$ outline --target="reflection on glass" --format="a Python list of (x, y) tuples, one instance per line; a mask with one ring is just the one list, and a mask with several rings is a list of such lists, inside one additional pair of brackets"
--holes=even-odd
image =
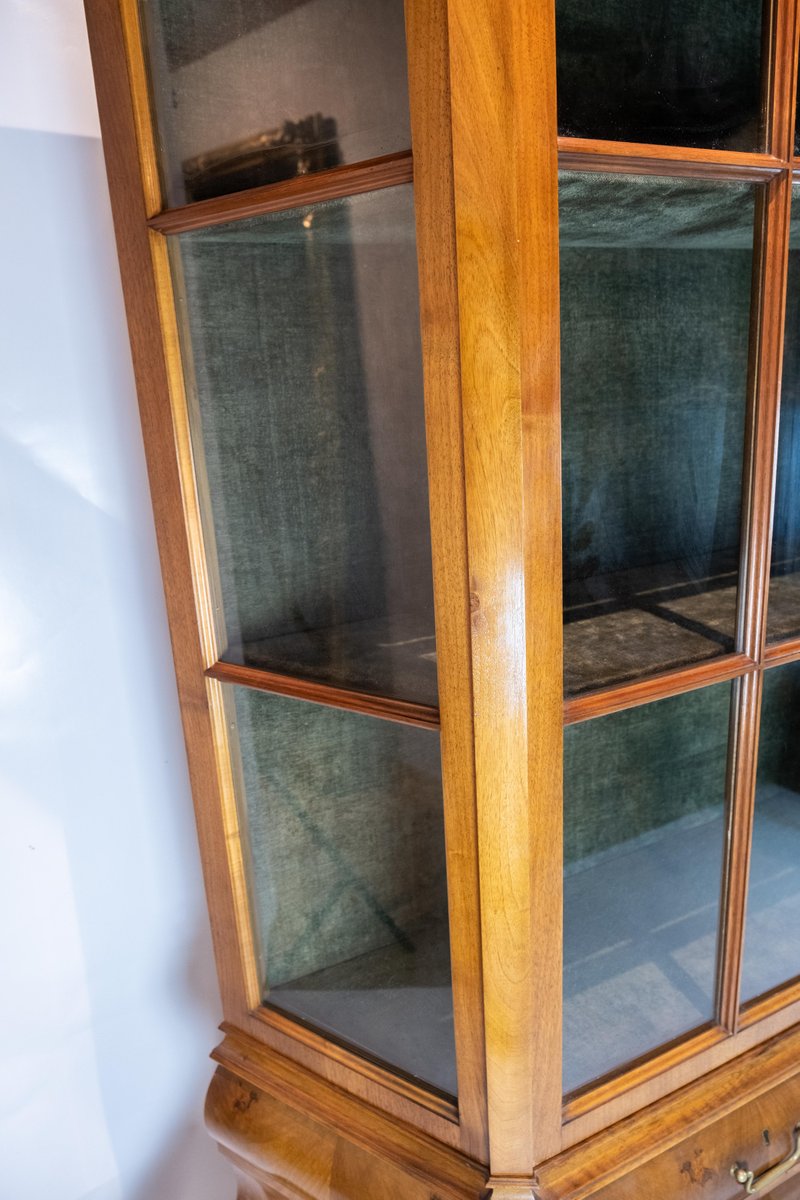
[(742, 1001), (748, 1001), (800, 974), (800, 734), (800, 663), (765, 671), (759, 744), (756, 799), (741, 988)]
[(761, 74), (762, 4), (757, 0), (672, 0), (667, 4), (651, 0), (606, 0), (602, 3), (588, 3), (584, 0), (556, 0), (557, 79), (559, 132), (566, 136), (633, 142), (719, 148), (752, 151), (762, 147)]
[(189, 390), (195, 397), (195, 447), (208, 479), (227, 641), (224, 659), (402, 699), (435, 704), (437, 695), (427, 477), (412, 188), (408, 186), (181, 235), (173, 243), (177, 290), (184, 317)]
[(787, 293), (787, 302), (782, 379), (771, 573), (767, 621), (767, 640), (774, 641), (800, 636), (800, 325), (800, 193), (796, 190), (793, 198)]
[(435, 732), (245, 689), (226, 687), (236, 715), (255, 925), (263, 952), (265, 1001), (452, 1095), (456, 1090), (439, 740)]
[(157, 122), (157, 136), (164, 187), (169, 205), (207, 198), (409, 148), (410, 142), (403, 0), (253, 0), (224, 6), (203, 0), (140, 0)]
[(722, 871), (730, 684), (718, 685), (565, 728), (564, 1029), (564, 1091), (568, 1093), (712, 1019), (714, 1005), (717, 932)]
[(750, 186), (565, 171), (560, 176), (560, 212), (565, 640), (565, 690), (572, 694), (720, 655), (734, 649), (737, 597), (751, 281), (754, 199)]

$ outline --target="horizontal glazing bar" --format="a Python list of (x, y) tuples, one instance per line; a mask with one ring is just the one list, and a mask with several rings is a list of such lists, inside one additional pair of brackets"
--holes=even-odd
[(700, 177), (710, 179), (737, 179), (748, 182), (766, 181), (790, 167), (789, 161), (771, 155), (730, 151), (654, 145), (562, 137), (558, 138), (559, 166), (563, 169), (666, 175), (678, 177)]
[(743, 654), (733, 654), (693, 666), (659, 674), (645, 679), (593, 692), (566, 700), (564, 704), (564, 724), (569, 725), (678, 695), (710, 684), (727, 681), (757, 669), (757, 664)]
[(148, 223), (152, 229), (165, 234), (175, 234), (232, 222), (268, 213), (277, 212), (408, 183), (413, 180), (413, 162), (410, 150), (359, 163), (294, 177), (288, 180), (249, 189), (175, 208), (169, 208), (151, 218)]
[(254, 668), (220, 661), (205, 671), (208, 677), (254, 689), (372, 716), (396, 722), (425, 728), (438, 729), (440, 724), (438, 708), (401, 700), (359, 692)]
[(771, 644), (766, 647), (764, 654), (764, 666), (772, 667), (800, 659), (800, 637), (790, 640)]

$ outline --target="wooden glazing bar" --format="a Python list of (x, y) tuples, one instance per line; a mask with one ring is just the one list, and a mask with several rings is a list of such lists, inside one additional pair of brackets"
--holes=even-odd
[(754, 290), (751, 320), (749, 402), (743, 496), (742, 551), (739, 598), (738, 648), (756, 661), (761, 661), (764, 644), (777, 433), (777, 418), (782, 362), (784, 314), (787, 275), (791, 182), (787, 172), (758, 191), (755, 223)]
[(165, 210), (150, 218), (149, 227), (163, 234), (177, 234), (346, 197), (413, 182), (413, 160), (409, 150), (354, 164), (349, 164), (177, 207)]
[(764, 652), (764, 667), (771, 667), (797, 661), (800, 657), (800, 637), (789, 640), (767, 645)]
[(561, 169), (663, 175), (688, 178), (694, 177), (715, 180), (765, 181), (776, 176), (789, 165), (788, 160), (768, 154), (654, 145), (563, 137), (558, 137), (558, 158)]
[(737, 1032), (739, 1020), (739, 1000), (748, 878), (752, 838), (758, 734), (762, 685), (762, 674), (758, 671), (737, 680), (734, 697), (734, 711), (731, 729), (732, 750), (730, 768), (727, 822), (727, 852), (724, 875), (718, 958), (717, 997), (717, 1020), (722, 1027), (731, 1033)]
[(206, 676), (222, 682), (289, 697), (402, 723), (438, 730), (440, 723), (439, 710), (435, 707), (355, 691), (243, 665), (219, 661), (206, 670)]
[(764, 79), (767, 145), (772, 154), (784, 161), (792, 160), (793, 155), (795, 112), (798, 66), (798, 0), (772, 0), (771, 4), (766, 6), (768, 27), (766, 40), (768, 44), (767, 66), (763, 73)]
[(657, 701), (715, 683), (723, 682), (756, 670), (756, 663), (745, 654), (730, 654), (703, 663), (658, 674), (648, 678), (566, 699), (563, 706), (564, 723), (568, 725)]
[[(782, 363), (792, 177), (787, 170), (761, 190), (757, 202), (754, 269), (754, 298), (750, 346), (750, 399), (743, 500), (743, 545), (737, 646), (759, 664), (764, 654), (777, 442), (777, 425)], [(728, 822), (728, 841), (717, 987), (717, 1013), (720, 1024), (734, 1034), (739, 1028), (740, 988), (755, 797), (762, 678), (760, 671), (737, 682)], [(797, 0), (775, 0), (769, 11), (766, 119), (768, 147), (784, 161), (791, 156), (794, 119), (793, 109), (797, 68), (796, 26)]]

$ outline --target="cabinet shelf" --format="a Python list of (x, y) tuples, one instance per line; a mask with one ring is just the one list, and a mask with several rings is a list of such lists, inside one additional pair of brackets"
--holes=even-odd
[(429, 618), (404, 615), (342, 624), (229, 645), (222, 658), (225, 662), (304, 679), (313, 683), (435, 707), (438, 703), (435, 635)]
[(738, 589), (735, 569), (726, 564), (703, 580), (683, 581), (673, 565), (616, 573), (592, 578), (588, 584), (574, 583), (566, 589), (564, 642), (565, 692), (568, 696), (629, 681), (677, 667), (692, 665), (733, 651)]
[(800, 573), (793, 562), (791, 569), (773, 574), (769, 587), (768, 618), (768, 637), (770, 642), (776, 642), (797, 636), (800, 632)]

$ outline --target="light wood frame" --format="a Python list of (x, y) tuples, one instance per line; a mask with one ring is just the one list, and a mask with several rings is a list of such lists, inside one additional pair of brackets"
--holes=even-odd
[[(224, 1008), (226, 1038), (216, 1056), (232, 1072), (280, 1076), (298, 1103), (323, 1105), (341, 1094), (362, 1113), (374, 1110), (486, 1166), (496, 1196), (530, 1195), (531, 1170), (651, 1104), (704, 1077), (800, 1021), (800, 983), (793, 983), (741, 1010), (739, 993), (762, 673), (776, 664), (800, 660), (800, 639), (767, 645), (765, 636), (792, 181), (800, 176), (793, 154), (799, 0), (775, 0), (769, 9), (765, 152), (756, 154), (558, 138), (556, 125), (554, 0), (406, 0), (413, 150), (175, 209), (163, 206), (136, 0), (85, 0), (192, 783)], [(201, 518), (203, 483), (192, 450), (166, 238), (176, 233), (319, 201), (412, 182), (416, 202), (441, 707), (437, 709), (313, 685), (220, 662), (214, 618), (213, 548)], [(562, 701), (562, 652), (557, 168), (744, 181), (760, 184), (756, 230), (742, 586), (736, 651), (720, 659)], [(459, 1089), (457, 1104), (261, 1006), (235, 786), (235, 758), (228, 743), (222, 683), (236, 683), (441, 730)], [(734, 749), (729, 776), (728, 840), (715, 1022), (563, 1101), (561, 1091), (562, 726), (726, 680), (735, 681)]]

